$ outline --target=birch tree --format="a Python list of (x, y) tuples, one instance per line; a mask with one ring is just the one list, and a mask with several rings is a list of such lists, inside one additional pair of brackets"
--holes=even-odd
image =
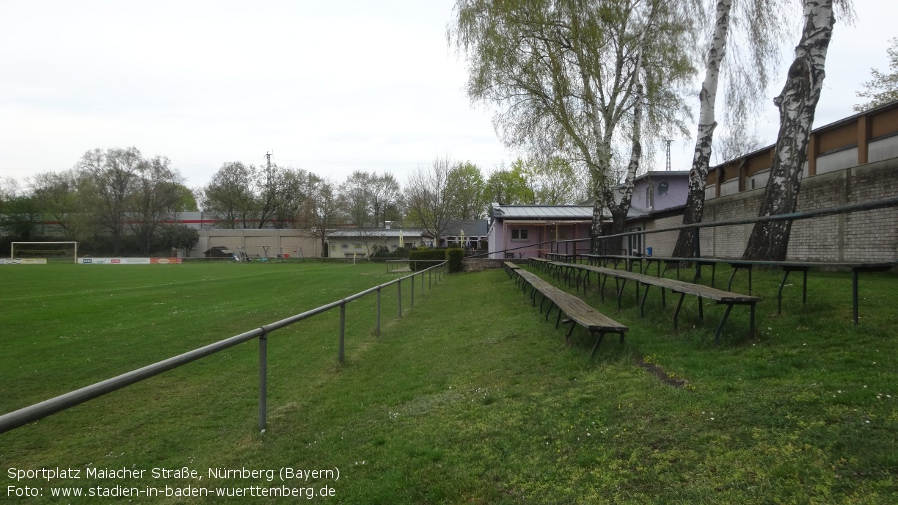
[(863, 112), (878, 106), (898, 100), (898, 38), (891, 38), (891, 47), (886, 50), (889, 57), (891, 73), (885, 73), (875, 69), (871, 69), (872, 79), (863, 84), (865, 90), (856, 93), (859, 98), (865, 98), (870, 100), (863, 104), (858, 104), (854, 106), (855, 112)]
[[(685, 61), (680, 55), (687, 45), (672, 43), (684, 34), (678, 6), (657, 0), (619, 0), (594, 3), (581, 0), (523, 0), (516, 2), (494, 2), (487, 0), (459, 0), (456, 4), (457, 19), (449, 34), (467, 59), (469, 68), (468, 95), (472, 100), (491, 102), (501, 108), (493, 120), (498, 133), (507, 146), (524, 148), (547, 159), (559, 155), (576, 165), (583, 165), (589, 173), (588, 189), (593, 202), (591, 250), (596, 251), (602, 231), (602, 214), (607, 202), (603, 191), (610, 173), (612, 146), (618, 127), (632, 108), (637, 72), (635, 61), (643, 34), (647, 32), (645, 50), (649, 55), (649, 48), (664, 48), (666, 59), (657, 63), (666, 70), (652, 75), (669, 77), (682, 69), (675, 65)], [(647, 12), (656, 12), (658, 17), (646, 16)]]
[[(717, 126), (716, 105), (719, 84), (724, 76), (728, 86), (726, 101), (731, 129), (736, 130), (743, 124), (767, 87), (769, 70), (778, 60), (777, 48), (786, 31), (788, 12), (779, 0), (716, 0), (713, 18), (714, 23), (705, 58), (705, 73), (699, 94), (699, 114), (695, 148), (688, 180), (688, 195), (683, 217), (683, 224), (701, 223), (703, 216), (706, 181), (711, 159), (714, 133)], [(698, 230), (690, 228), (681, 230), (673, 253), (674, 257), (691, 257), (698, 252)], [(734, 28), (739, 29), (733, 38)]]
[[(789, 68), (785, 85), (782, 91), (774, 100), (780, 114), (780, 125), (769, 178), (762, 199), (759, 217), (796, 212), (800, 185), (816, 108), (822, 91), (825, 74), (825, 61), (835, 22), (834, 0), (804, 0), (804, 27), (799, 44), (795, 49), (794, 59)], [(782, 261), (786, 258), (791, 228), (791, 220), (760, 222), (755, 224), (743, 255), (744, 259)], [(847, 0), (842, 5), (847, 9)]]

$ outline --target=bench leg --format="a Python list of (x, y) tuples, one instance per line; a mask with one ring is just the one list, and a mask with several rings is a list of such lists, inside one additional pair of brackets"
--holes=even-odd
[(674, 316), (674, 326), (675, 332), (678, 328), (678, 316), (680, 312), (685, 296), (685, 293), (681, 293), (681, 294)]
[[(626, 284), (626, 279), (623, 279), (619, 284), (619, 289), (617, 294), (618, 298), (618, 306), (620, 310), (622, 307), (622, 301), (621, 303), (623, 291)], [(616, 283), (618, 279), (619, 278), (616, 278)]]
[(599, 331), (594, 345), (590, 355), (590, 360), (594, 355), (595, 353), (602, 341), (604, 337), (605, 332), (601, 331)]
[(645, 305), (649, 290), (650, 286), (650, 285), (646, 284), (644, 292), (640, 305), (640, 309), (641, 317), (644, 317), (644, 305)]
[(738, 271), (738, 267), (733, 267), (733, 270), (727, 286), (727, 291), (732, 291), (731, 287), (735, 276)]
[[(725, 324), (728, 318), (734, 304), (728, 304), (723, 317), (719, 324), (715, 334), (715, 344), (719, 344), (720, 335)], [(754, 306), (752, 304), (752, 309)]]
[(790, 269), (785, 269), (784, 274), (779, 286), (778, 293), (778, 307), (777, 314), (781, 314), (782, 296), (782, 292), (787, 279), (790, 273)]

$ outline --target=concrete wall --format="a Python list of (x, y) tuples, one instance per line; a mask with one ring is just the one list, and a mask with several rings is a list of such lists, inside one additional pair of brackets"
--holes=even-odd
[(191, 250), (190, 257), (203, 257), (204, 252), (213, 247), (224, 246), (236, 253), (242, 247), (250, 257), (262, 256), (266, 255), (264, 246), (268, 246), (267, 256), (274, 259), (279, 254), (288, 254), (292, 257), (319, 257), (321, 253), (320, 239), (315, 237), (309, 230), (282, 229), (206, 229), (199, 230), (200, 238), (197, 246)]

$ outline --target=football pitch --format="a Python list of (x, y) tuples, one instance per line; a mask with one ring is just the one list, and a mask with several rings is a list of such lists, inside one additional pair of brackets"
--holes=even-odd
[[(75, 265), (65, 264), (6, 266), (0, 272), (3, 339), (4, 352), (0, 356), (0, 411), (7, 412), (66, 392), (323, 305), (396, 278), (396, 274), (386, 274), (383, 264), (309, 263), (236, 264), (232, 263), (163, 265)], [(336, 327), (326, 324), (333, 314), (320, 315), (325, 326), (311, 318), (301, 330), (286, 329), (276, 333), (274, 339), (295, 331), (306, 333), (328, 332), (321, 344), (336, 344)], [(362, 298), (357, 304), (366, 308), (372, 304)]]

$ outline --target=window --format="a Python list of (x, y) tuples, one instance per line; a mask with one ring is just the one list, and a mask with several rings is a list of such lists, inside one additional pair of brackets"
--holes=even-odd
[(551, 239), (554, 240), (568, 240), (568, 229), (565, 227), (558, 227), (550, 229)]
[(528, 229), (511, 229), (511, 240), (519, 241), (523, 241), (528, 240)]
[[(629, 250), (622, 252), (626, 255), (642, 255), (642, 240), (643, 236), (641, 234), (637, 235), (629, 235), (627, 238)], [(642, 231), (641, 227), (631, 227), (626, 231), (631, 232), (637, 232)]]

